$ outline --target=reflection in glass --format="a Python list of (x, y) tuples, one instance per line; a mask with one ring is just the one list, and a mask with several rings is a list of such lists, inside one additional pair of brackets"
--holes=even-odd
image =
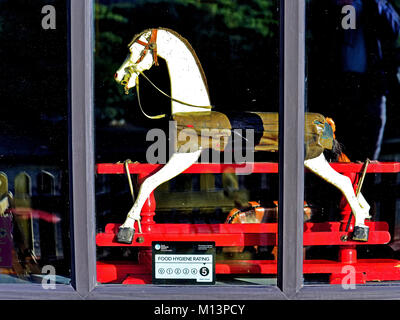
[(326, 1), (310, 0), (307, 4), (307, 34), (306, 38), (307, 66), (307, 111), (318, 112), (333, 119), (336, 139), (346, 157), (334, 160), (331, 166), (350, 179), (356, 194), (362, 194), (367, 203), (361, 203), (365, 209), (369, 207), (370, 218), (365, 220), (367, 233), (359, 234), (354, 213), (341, 193), (333, 187), (306, 173), (305, 190), (305, 201), (315, 208), (316, 214), (304, 228), (305, 261), (303, 267), (305, 280), (345, 285), (366, 283), (372, 281), (400, 280), (396, 267), (399, 262), (397, 243), (398, 236), (399, 166), (399, 130), (397, 123), (399, 114), (396, 108), (400, 83), (397, 77), (400, 22), (398, 1), (362, 0), (332, 0)]
[[(50, 284), (69, 283), (71, 274), (69, 224), (68, 160), (68, 113), (67, 22), (66, 1), (35, 1), (1, 0), (0, 5), (0, 86), (1, 112), (0, 123), (2, 140), (0, 149), (0, 283), (33, 282)], [(57, 24), (52, 23), (54, 17)]]

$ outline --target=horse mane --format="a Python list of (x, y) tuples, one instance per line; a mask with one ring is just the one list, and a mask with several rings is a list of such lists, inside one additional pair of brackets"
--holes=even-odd
[[(193, 56), (197, 65), (199, 69), (207, 91), (208, 97), (209, 95), (209, 89), (206, 76), (204, 70), (198, 57), (195, 51), (191, 45), (188, 40), (183, 37), (175, 31), (167, 28), (161, 27), (159, 27), (155, 29), (167, 31), (172, 34), (182, 41)], [(135, 42), (139, 39), (141, 35), (147, 32), (151, 32), (150, 31), (155, 28), (149, 28), (135, 35), (132, 40), (128, 45), (128, 48), (130, 48), (134, 42)]]

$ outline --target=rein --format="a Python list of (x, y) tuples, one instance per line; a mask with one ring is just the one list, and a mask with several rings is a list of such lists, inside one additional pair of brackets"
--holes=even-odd
[(155, 116), (150, 116), (145, 113), (142, 107), (141, 102), (139, 90), (139, 76), (137, 76), (136, 79), (136, 86), (137, 98), (139, 106), (140, 109), (144, 116), (145, 116), (150, 119), (160, 119), (166, 117), (166, 114), (162, 114)]
[[(152, 29), (151, 36), (147, 43), (144, 42), (138, 39), (134, 41), (144, 46), (145, 48), (142, 53), (138, 60), (135, 64), (140, 63), (144, 58), (148, 51), (151, 50), (152, 52), (154, 64), (157, 66), (159, 65), (157, 59), (157, 46), (156, 42), (157, 38), (157, 29)], [(163, 95), (173, 101), (187, 106), (211, 110), (213, 106), (203, 106), (191, 104), (174, 98), (166, 93), (158, 87), (142, 72), (131, 66), (127, 68), (126, 67), (125, 72), (129, 75), (129, 79), (133, 73), (138, 73), (144, 77), (153, 87)], [(146, 114), (143, 109), (141, 103), (139, 89), (139, 74), (136, 78), (136, 89), (138, 102), (140, 109), (144, 116), (150, 119), (160, 119), (166, 117), (166, 114), (162, 114), (155, 116), (151, 116)], [(125, 86), (125, 94), (129, 94), (129, 89)], [(126, 85), (127, 83), (130, 81), (126, 81)]]
[[(171, 100), (188, 106), (210, 110), (212, 109), (212, 106), (204, 106), (194, 105), (174, 98), (169, 95), (156, 86), (143, 72), (139, 71), (138, 71), (154, 88), (162, 94), (167, 97)], [(147, 118), (152, 119), (160, 119), (166, 117), (166, 114), (162, 114), (155, 116), (150, 116), (145, 113), (142, 107), (141, 103), (139, 85), (139, 76), (137, 76), (136, 81), (136, 88), (137, 96), (139, 107), (141, 111)], [(129, 93), (128, 91), (127, 94)]]

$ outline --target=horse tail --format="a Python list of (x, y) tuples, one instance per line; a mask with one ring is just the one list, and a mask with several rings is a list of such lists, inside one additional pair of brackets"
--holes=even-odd
[(351, 162), (351, 161), (343, 151), (343, 145), (340, 143), (335, 139), (334, 138), (333, 143), (332, 152), (334, 156), (336, 162)]
[(347, 156), (343, 151), (343, 145), (336, 140), (335, 131), (336, 131), (336, 127), (335, 123), (332, 118), (326, 118), (326, 122), (331, 126), (333, 133), (333, 143), (332, 148), (331, 150), (327, 150), (324, 152), (329, 161), (338, 162), (351, 162), (349, 158)]

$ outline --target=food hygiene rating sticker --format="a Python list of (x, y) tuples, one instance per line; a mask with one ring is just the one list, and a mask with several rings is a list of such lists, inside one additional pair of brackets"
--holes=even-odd
[(215, 242), (152, 242), (152, 254), (153, 266), (152, 279), (154, 284), (215, 284)]

